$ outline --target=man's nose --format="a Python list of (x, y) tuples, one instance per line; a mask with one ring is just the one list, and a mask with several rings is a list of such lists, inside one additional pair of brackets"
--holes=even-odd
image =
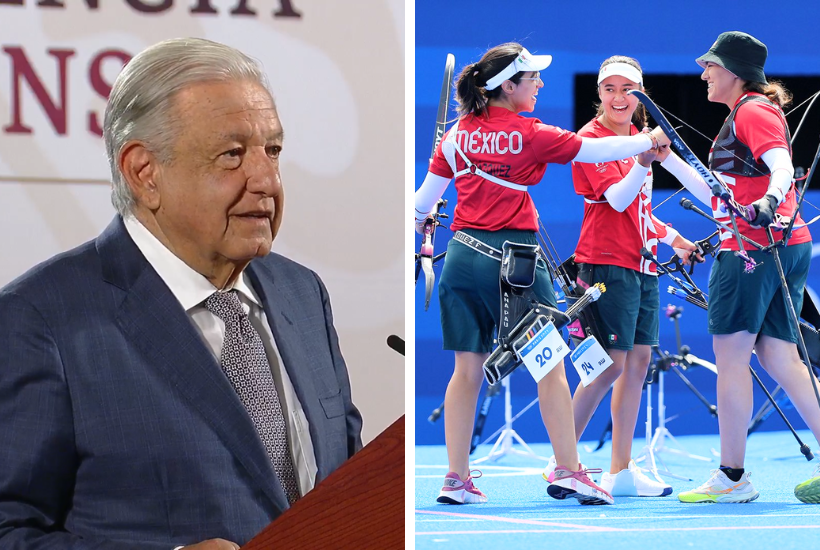
[(247, 179), (247, 187), (250, 192), (264, 194), (268, 196), (273, 196), (280, 192), (281, 188), (281, 180), (279, 172), (279, 164), (278, 159), (271, 159), (268, 155), (264, 148), (254, 148), (254, 150), (247, 155), (246, 160), (245, 171)]

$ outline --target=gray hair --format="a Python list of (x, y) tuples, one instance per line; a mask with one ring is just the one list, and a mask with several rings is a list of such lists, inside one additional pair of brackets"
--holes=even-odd
[(183, 38), (163, 41), (148, 48), (137, 55), (126, 65), (114, 83), (105, 112), (103, 135), (112, 177), (112, 204), (120, 215), (124, 216), (133, 211), (135, 199), (119, 168), (119, 156), (126, 142), (135, 140), (142, 141), (163, 162), (171, 161), (173, 147), (179, 131), (179, 121), (175, 119), (173, 111), (175, 95), (193, 83), (248, 80), (258, 83), (270, 92), (267, 80), (256, 60), (231, 47), (200, 38)]

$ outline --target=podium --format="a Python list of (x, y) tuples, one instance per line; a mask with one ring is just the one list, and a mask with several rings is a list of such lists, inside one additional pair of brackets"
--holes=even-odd
[(320, 483), (244, 546), (241, 550), (328, 549), (387, 550), (404, 548), (405, 540), (405, 416), (401, 417)]

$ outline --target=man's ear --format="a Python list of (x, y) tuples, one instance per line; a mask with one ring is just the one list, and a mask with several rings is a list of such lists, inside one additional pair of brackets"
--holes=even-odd
[(126, 142), (119, 156), (119, 167), (125, 181), (133, 194), (136, 204), (153, 211), (159, 208), (160, 202), (160, 192), (155, 180), (159, 177), (160, 171), (159, 162), (154, 153), (150, 151), (144, 143), (139, 141)]

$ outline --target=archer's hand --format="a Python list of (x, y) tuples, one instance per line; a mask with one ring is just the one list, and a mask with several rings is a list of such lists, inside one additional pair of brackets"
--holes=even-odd
[(664, 146), (664, 145), (668, 146), (671, 142), (670, 140), (663, 131), (660, 127), (656, 127), (650, 132), (658, 141), (659, 146)]
[(697, 263), (704, 262), (704, 259), (695, 244), (678, 234), (671, 244), (676, 254), (682, 261), (684, 265), (689, 265), (693, 263)]
[[(636, 157), (637, 162), (642, 166), (647, 168), (651, 167), (651, 163), (655, 160), (658, 152), (658, 148), (654, 147), (639, 154)], [(649, 134), (650, 132), (649, 128), (644, 128), (641, 133)]]
[(663, 162), (670, 155), (671, 149), (669, 145), (663, 145), (659, 147), (658, 152), (655, 159), (659, 162)]
[(756, 214), (751, 224), (754, 227), (767, 227), (773, 222), (778, 203), (777, 198), (767, 193), (766, 195), (751, 204)]

